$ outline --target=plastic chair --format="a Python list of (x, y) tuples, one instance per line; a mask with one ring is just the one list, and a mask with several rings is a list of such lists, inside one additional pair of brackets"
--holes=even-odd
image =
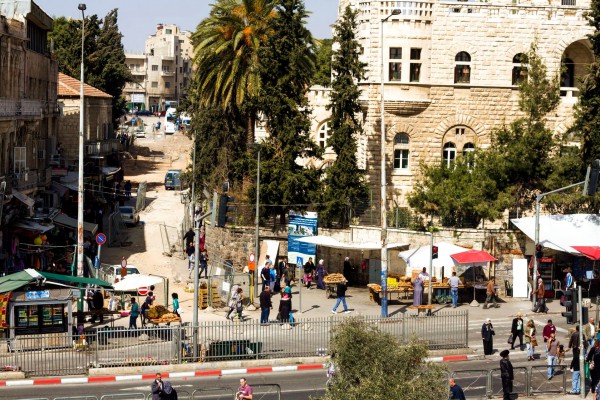
[(557, 294), (559, 294), (559, 292), (562, 297), (563, 292), (564, 292), (562, 288), (562, 282), (559, 280), (553, 280), (553, 284), (554, 296), (555, 300), (557, 298)]

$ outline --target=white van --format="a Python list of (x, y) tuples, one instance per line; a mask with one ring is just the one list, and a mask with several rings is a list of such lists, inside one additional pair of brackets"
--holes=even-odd
[(177, 119), (177, 115), (176, 108), (168, 108), (165, 113), (164, 123), (163, 123), (165, 131), (165, 134), (174, 134), (176, 131), (176, 127), (175, 123)]

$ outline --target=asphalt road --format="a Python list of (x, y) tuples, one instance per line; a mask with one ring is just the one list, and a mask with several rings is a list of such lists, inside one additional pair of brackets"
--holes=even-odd
[[(128, 382), (114, 382), (99, 384), (60, 385), (16, 387), (5, 387), (0, 389), (0, 399), (15, 400), (46, 399), (51, 400), (59, 398), (66, 400), (73, 396), (80, 400), (94, 400), (106, 396), (104, 399), (133, 400), (143, 400), (150, 392), (151, 380)], [(299, 400), (308, 399), (312, 396), (318, 396), (323, 394), (326, 380), (325, 370), (305, 371), (290, 373), (251, 374), (247, 376), (249, 384), (255, 388), (254, 400), (278, 400), (276, 388), (261, 385), (279, 384), (281, 388), (281, 399)], [(187, 378), (181, 379), (169, 378), (173, 385), (178, 391), (180, 400), (194, 399), (231, 400), (239, 384), (240, 375), (226, 375), (228, 376)], [(96, 396), (90, 398), (76, 396)]]

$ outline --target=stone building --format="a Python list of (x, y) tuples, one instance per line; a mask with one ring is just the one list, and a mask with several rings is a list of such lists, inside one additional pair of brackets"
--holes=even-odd
[[(537, 40), (539, 53), (551, 74), (558, 74), (564, 68), (561, 78), (561, 104), (549, 120), (550, 126), (557, 134), (565, 132), (573, 118), (573, 108), (578, 96), (576, 84), (593, 58), (586, 35), (592, 32), (584, 15), (590, 6), (589, 1), (572, 0), (466, 1), (440, 1), (418, 0), (413, 2), (378, 0), (340, 0), (340, 15), (347, 4), (359, 11), (357, 37), (363, 49), (362, 59), (367, 65), (366, 79), (360, 83), (364, 113), (364, 137), (359, 138), (358, 162), (365, 168), (371, 187), (374, 205), (379, 203), (380, 165), (380, 91), (382, 63), (385, 92), (387, 203), (407, 206), (407, 198), (418, 176), (420, 163), (448, 163), (468, 152), (489, 146), (492, 130), (510, 121), (518, 114), (518, 81), (524, 74), (520, 56), (528, 51), (532, 43)], [(313, 134), (317, 141), (327, 130), (327, 115), (318, 103), (327, 103), (322, 99), (313, 104), (315, 119)], [(383, 25), (383, 43), (380, 38)], [(384, 24), (381, 20), (389, 16)]]
[[(47, 35), (53, 28), (53, 20), (32, 1), (0, 0), (0, 172), (3, 194), (12, 194), (27, 205), (33, 213), (33, 196), (50, 183), (51, 172), (48, 168), (48, 159), (55, 149), (54, 140), (56, 136), (59, 112), (56, 95), (57, 79), (57, 63), (51, 54)], [(3, 213), (2, 226), (12, 214), (8, 209)]]
[(143, 54), (126, 53), (126, 63), (134, 78), (134, 82), (127, 83), (124, 93), (128, 101), (128, 108), (135, 107), (155, 111), (163, 111), (171, 105), (178, 104), (181, 98), (186, 95), (192, 75), (192, 66), (193, 48), (191, 42), (191, 31), (181, 31), (177, 25), (168, 25), (158, 24), (155, 34), (148, 36), (145, 45), (145, 50)]

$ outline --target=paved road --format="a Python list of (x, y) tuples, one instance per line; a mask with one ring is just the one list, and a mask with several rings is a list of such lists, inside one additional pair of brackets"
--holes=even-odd
[[(20, 388), (12, 387), (5, 387), (0, 390), (0, 399), (20, 400), (45, 398), (50, 399), (91, 395), (99, 399), (104, 395), (113, 394), (119, 394), (118, 400), (142, 400), (141, 394), (148, 395), (151, 381), (133, 381), (98, 384), (47, 386), (40, 387), (32, 386)], [(303, 372), (285, 373), (253, 374), (246, 377), (251, 385), (280, 384), (282, 391), (282, 398), (286, 400), (302, 400), (323, 394), (326, 380), (325, 371), (301, 371)], [(198, 389), (206, 391), (196, 393), (195, 399), (232, 400), (229, 390), (235, 391), (239, 385), (240, 376), (236, 375), (209, 377), (202, 377), (179, 379), (173, 378), (169, 379), (180, 393), (179, 400), (192, 399), (191, 394)], [(274, 388), (262, 387), (257, 386), (253, 400), (276, 400), (277, 398)], [(94, 398), (83, 398), (79, 397), (80, 400), (94, 400)], [(224, 388), (221, 390), (206, 390), (211, 388)]]

